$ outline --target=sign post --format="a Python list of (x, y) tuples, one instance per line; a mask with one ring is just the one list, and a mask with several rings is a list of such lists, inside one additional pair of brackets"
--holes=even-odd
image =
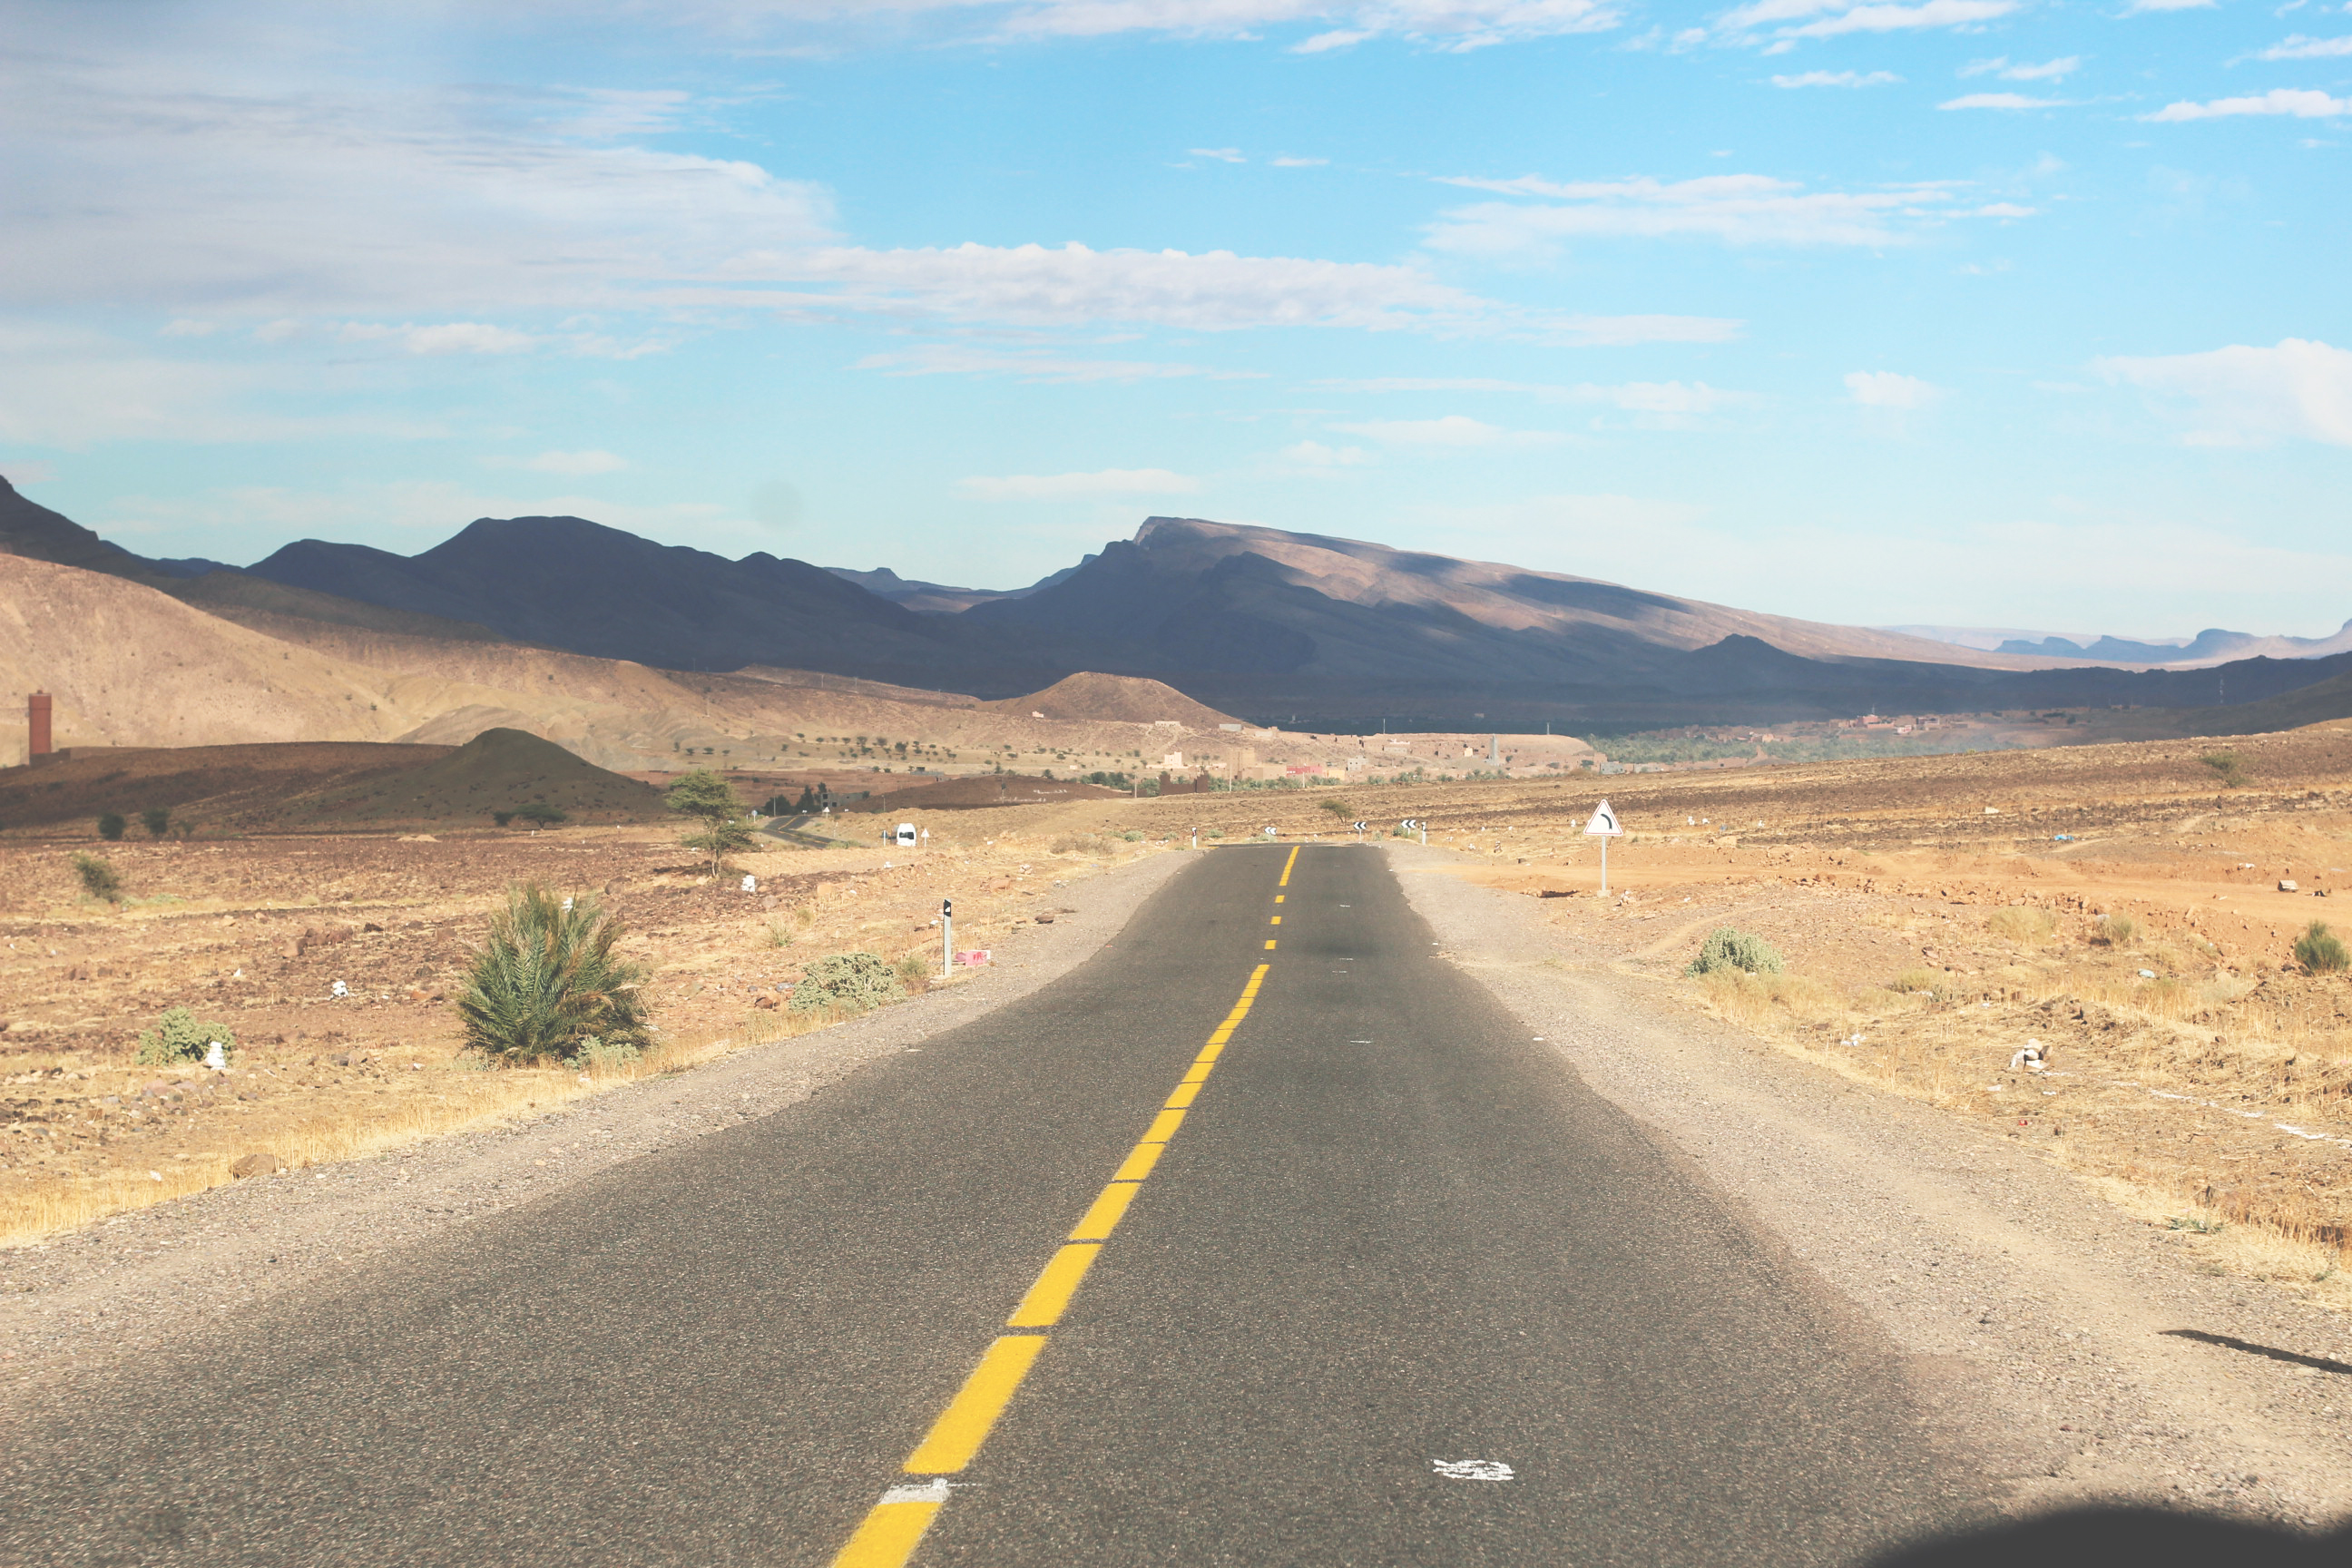
[(952, 900), (942, 899), (940, 921), (943, 933), (943, 957), (942, 980), (951, 978), (953, 966), (952, 916)]
[(1599, 837), (1601, 844), (1601, 877), (1600, 894), (1605, 897), (1608, 891), (1607, 874), (1607, 845), (1611, 837), (1622, 836), (1622, 830), (1612, 809), (1607, 801), (1603, 800), (1595, 810), (1583, 831), (1586, 835)]

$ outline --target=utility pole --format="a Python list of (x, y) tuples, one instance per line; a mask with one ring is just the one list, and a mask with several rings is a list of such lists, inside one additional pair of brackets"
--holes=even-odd
[(942, 980), (951, 977), (953, 959), (952, 927), (952, 900), (942, 899), (940, 921), (943, 934), (943, 957)]

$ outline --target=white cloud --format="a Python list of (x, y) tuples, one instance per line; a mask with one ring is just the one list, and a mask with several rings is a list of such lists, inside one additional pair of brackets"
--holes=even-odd
[(1008, 36), (1095, 36), (1139, 30), (1197, 37), (1236, 37), (1255, 36), (1259, 28), (1294, 22), (1331, 22), (1339, 24), (1291, 46), (1294, 52), (1317, 54), (1381, 38), (1397, 38), (1447, 51), (1465, 51), (1505, 43), (1600, 30), (1617, 26), (1620, 14), (1600, 0), (1033, 0), (1003, 26)]
[(1146, 380), (1201, 376), (1214, 379), (1263, 379), (1265, 372), (1226, 371), (1188, 363), (1083, 358), (1045, 351), (1004, 351), (950, 343), (928, 343), (908, 349), (867, 355), (852, 367), (905, 376), (940, 374), (1003, 374), (1037, 383), (1137, 382)]
[(957, 482), (958, 492), (970, 499), (996, 501), (1047, 500), (1122, 496), (1185, 494), (1196, 492), (1202, 487), (1198, 479), (1160, 468), (1115, 469), (1041, 476), (1023, 475), (965, 478)]
[(2287, 437), (2352, 447), (2352, 353), (2317, 341), (2287, 339), (2270, 348), (2233, 345), (2204, 353), (2168, 356), (2105, 358), (2094, 366), (2112, 382), (2123, 382), (2161, 397), (2182, 400), (2193, 412), (2184, 440), (2191, 445), (2220, 446), (2262, 445)]
[(2178, 101), (2141, 119), (2151, 121), (2174, 122), (2236, 116), (2284, 115), (2308, 119), (2338, 117), (2352, 113), (2352, 99), (2338, 99), (2315, 89), (2274, 89), (2263, 95), (2226, 98), (2207, 102)]
[(1508, 181), (1455, 177), (1442, 182), (1512, 195), (1547, 198), (1559, 205), (1483, 203), (1447, 211), (1428, 231), (1431, 247), (1454, 254), (1495, 258), (1549, 251), (1566, 239), (1600, 237), (1701, 237), (1735, 245), (1843, 245), (1874, 247), (1897, 242), (1906, 230), (1968, 214), (1953, 206), (1962, 189), (1953, 183), (1929, 183), (1857, 192), (1808, 192), (1799, 183), (1759, 174), (1723, 174), (1668, 183), (1649, 177), (1585, 182), (1555, 182), (1530, 175)]
[(2262, 51), (2254, 58), (2269, 60), (2336, 58), (2352, 56), (2352, 37), (2320, 38), (2294, 35), (2280, 43)]
[(540, 342), (531, 335), (508, 328), (479, 322), (453, 322), (425, 325), (404, 324), (398, 326), (362, 322), (345, 322), (336, 334), (345, 342), (395, 341), (410, 354), (440, 355), (457, 353), (505, 354), (528, 352)]
[(1877, 33), (1939, 27), (1962, 27), (1999, 18), (2019, 9), (2018, 0), (1924, 0), (1920, 5), (1876, 4), (1860, 5), (1830, 17), (1785, 31), (1790, 37), (1830, 37), (1857, 32)]
[(1098, 250), (1073, 242), (1059, 247), (964, 246), (883, 251), (846, 246), (744, 258), (728, 268), (732, 280), (832, 285), (833, 292), (793, 294), (730, 290), (725, 300), (817, 312), (859, 312), (1066, 328), (1103, 323), (1145, 324), (1196, 331), (1301, 326), (1550, 336), (1579, 342), (1714, 342), (1736, 335), (1740, 323), (1705, 317), (1597, 317), (1516, 310), (1448, 285), (1420, 267), (1177, 251)]
[(1728, 406), (1757, 401), (1752, 395), (1717, 388), (1701, 382), (1684, 382), (1566, 384), (1521, 383), (1486, 378), (1425, 378), (1391, 377), (1361, 380), (1328, 380), (1317, 384), (1337, 391), (1372, 393), (1432, 392), (1494, 392), (1529, 395), (1547, 402), (1612, 405), (1629, 412), (1674, 415), (1703, 415)]
[(203, 337), (211, 335), (218, 330), (217, 323), (204, 321), (182, 318), (170, 321), (160, 331), (160, 335), (170, 337)]
[(2080, 68), (2080, 57), (2067, 57), (2036, 64), (2011, 61), (2005, 56), (1973, 61), (1961, 68), (1957, 74), (1964, 78), (1995, 73), (2003, 79), (2024, 81), (2059, 81)]
[(58, 474), (52, 464), (28, 459), (14, 461), (0, 460), (0, 477), (4, 477), (16, 486), (52, 482), (57, 479)]
[(1926, 407), (1939, 396), (1939, 389), (1921, 379), (1890, 372), (1856, 372), (1847, 373), (1843, 381), (1853, 401), (1863, 406), (1913, 411)]
[(1203, 148), (1188, 149), (1188, 155), (1239, 164), (1246, 163), (1247, 159), (1238, 148), (1226, 147), (1214, 149)]
[(1568, 437), (1556, 432), (1510, 430), (1459, 415), (1427, 420), (1375, 421), (1333, 425), (1335, 430), (1398, 446), (1435, 448), (1498, 448), (1555, 446)]
[(631, 95), (389, 89), (311, 62), (303, 88), (283, 87), (288, 58), (266, 79), (253, 62), (142, 52), (117, 34), (83, 49), (22, 55), (0, 68), (0, 216), (10, 240), (0, 251), (0, 290), (19, 308), (93, 303), (268, 316), (384, 309), (483, 310), (644, 302), (635, 289), (698, 274), (731, 254), (825, 238), (832, 215), (826, 192), (745, 163), (605, 142), (615, 125), (646, 128), (673, 111)]
[(0, 440), (72, 448), (118, 439), (231, 442), (288, 440), (332, 436), (405, 440), (443, 437), (449, 432), (430, 421), (361, 414), (264, 411), (291, 405), (307, 406), (318, 390), (308, 367), (168, 359), (92, 331), (23, 324), (0, 318)]
[(1938, 104), (1937, 109), (1944, 110), (2021, 110), (2070, 106), (2068, 100), (2031, 98), (2011, 92), (1997, 92), (1963, 95)]
[[(1785, 52), (1798, 38), (1832, 37), (1859, 32), (1878, 33), (1940, 27), (1969, 27), (2017, 11), (2022, 0), (1922, 0), (1917, 4), (1871, 3), (1853, 5), (1848, 0), (1753, 0), (1725, 14), (1717, 22), (1718, 29), (1728, 35), (1747, 35), (1769, 26), (1779, 41), (1768, 53)], [(1806, 17), (1817, 18), (1790, 26)]]
[(1905, 79), (1896, 74), (1882, 70), (1864, 74), (1848, 70), (1815, 70), (1791, 75), (1775, 75), (1770, 79), (1773, 85), (1781, 89), (1796, 89), (1822, 87), (1855, 88), (1898, 83)]
[(526, 461), (522, 466), (532, 470), (569, 477), (585, 477), (624, 470), (630, 466), (626, 460), (610, 452), (597, 449), (584, 449), (574, 451), (550, 450), (541, 453)]
[(1326, 166), (1331, 162), (1328, 158), (1280, 155), (1272, 159), (1271, 163), (1275, 167), (1299, 168)]
[(2210, 7), (2217, 4), (2217, 0), (2133, 0), (2126, 8), (2126, 15), (2170, 12)]

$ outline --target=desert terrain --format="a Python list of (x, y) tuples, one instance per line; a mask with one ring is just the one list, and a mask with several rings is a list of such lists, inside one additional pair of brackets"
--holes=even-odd
[[(956, 900), (956, 947), (980, 950), (1023, 922), (1055, 917), (1054, 889), (1141, 855), (1263, 837), (1328, 841), (1418, 819), (1460, 875), (1523, 894), (1564, 946), (1601, 952), (1622, 982), (1734, 1020), (1776, 1047), (1945, 1112), (2114, 1186), (2119, 1201), (2244, 1267), (2348, 1305), (2341, 1267), (2352, 1197), (2352, 979), (2297, 963), (2295, 938), (2331, 912), (2352, 853), (2352, 725), (2219, 742), (2168, 742), (1712, 773), (1259, 790), (890, 811), (930, 834), (918, 855), (880, 845), (872, 816), (818, 825), (838, 847), (764, 847), (717, 881), (657, 819), (557, 828), (268, 832), (105, 846), (61, 827), (0, 850), (0, 914), (9, 943), (0, 982), (8, 1223), (17, 1234), (219, 1182), (243, 1154), (298, 1163), (593, 1089), (572, 1074), (469, 1072), (450, 1008), (466, 952), (511, 881), (599, 896), (630, 927), (629, 952), (653, 965), (670, 1057), (631, 1071), (659, 1071), (805, 1024), (774, 1005), (812, 958), (862, 950), (940, 975), (939, 900)], [(239, 1070), (229, 1077), (131, 1068), (136, 1034), (175, 1002), (236, 1032)], [(1724, 924), (1763, 937), (1785, 960), (1781, 973), (1683, 975), (1704, 934)], [(95, 848), (113, 861), (131, 900), (117, 910), (80, 895), (69, 856)], [(1628, 831), (1612, 847), (1606, 900), (1585, 820), (1604, 790)], [(2046, 1074), (2011, 1064), (2029, 1040), (2042, 1047)]]

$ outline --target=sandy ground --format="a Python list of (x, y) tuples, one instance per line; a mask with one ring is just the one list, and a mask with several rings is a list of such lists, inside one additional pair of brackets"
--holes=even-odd
[(2310, 1527), (2341, 1523), (2352, 1508), (2352, 1322), (2277, 1285), (2224, 1275), (2204, 1260), (2194, 1233), (2155, 1229), (2116, 1209), (2094, 1183), (2059, 1171), (1993, 1126), (1938, 1111), (1788, 1055), (1727, 1023), (1692, 1016), (1668, 983), (1640, 970), (1618, 942), (1560, 933), (1528, 900), (1478, 883), (1456, 856), (1402, 846), (1391, 851), (1411, 898), (1453, 954), (1580, 1074), (1894, 1340), (1969, 1447), (1995, 1455), (2019, 1511), (2095, 1499), (2155, 1500)]
[(325, 1285), (368, 1257), (476, 1217), (524, 1204), (579, 1176), (770, 1112), (821, 1090), (876, 1055), (919, 1047), (923, 1039), (1047, 984), (1112, 942), (1138, 906), (1189, 858), (1160, 854), (1057, 890), (1064, 914), (1051, 926), (1030, 925), (999, 942), (997, 963), (973, 978), (818, 1032), (732, 1051), (691, 1070), (606, 1088), (567, 1105), (527, 1108), (491, 1125), (368, 1157), (246, 1181), (141, 1210), (0, 1255), (0, 1384), (24, 1389), (120, 1358), (182, 1334), (189, 1323), (233, 1314), (257, 1299)]

